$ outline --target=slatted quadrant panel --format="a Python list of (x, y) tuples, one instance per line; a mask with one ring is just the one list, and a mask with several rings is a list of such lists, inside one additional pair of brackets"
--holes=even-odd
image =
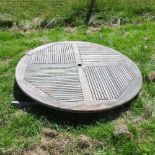
[(63, 66), (55, 66), (51, 64), (30, 64), (32, 65), (28, 65), (25, 75), (25, 80), (44, 92), (52, 96), (56, 99), (60, 101), (73, 102), (82, 101), (84, 97), (82, 91), (79, 78), (78, 71), (76, 66), (71, 66), (67, 65)]
[(30, 56), (30, 64), (62, 64), (75, 63), (75, 57), (72, 43), (58, 43), (54, 44), (39, 51), (35, 53)]
[(81, 58), (84, 64), (95, 62), (124, 62), (123, 58), (118, 54), (111, 49), (103, 48), (105, 47), (97, 46), (92, 44), (86, 43), (79, 43), (77, 44), (78, 48), (79, 52), (80, 52)]
[(120, 66), (116, 65), (118, 66), (89, 66), (84, 68), (85, 73), (88, 81), (91, 92), (94, 99), (95, 100), (106, 100), (117, 99), (123, 92), (128, 86), (131, 81), (135, 78), (135, 73), (127, 66)]

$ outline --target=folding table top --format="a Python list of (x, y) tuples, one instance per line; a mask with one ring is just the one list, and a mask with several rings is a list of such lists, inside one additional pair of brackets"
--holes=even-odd
[(73, 41), (68, 41), (64, 42), (57, 42), (44, 45), (36, 48), (28, 52), (20, 61), (17, 66), (16, 71), (16, 79), (19, 86), (27, 95), (39, 103), (40, 103), (53, 108), (75, 112), (93, 112), (106, 110), (111, 109), (126, 103), (136, 96), (140, 89), (142, 84), (142, 79), (141, 74), (139, 70), (135, 64), (128, 58), (119, 52), (107, 47), (92, 43), (87, 42)]

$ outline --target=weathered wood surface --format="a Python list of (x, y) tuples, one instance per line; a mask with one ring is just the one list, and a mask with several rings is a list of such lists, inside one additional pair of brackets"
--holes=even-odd
[(123, 104), (129, 101), (136, 96), (140, 89), (142, 84), (142, 79), (141, 74), (139, 70), (135, 64), (128, 58), (120, 53), (110, 48), (92, 43), (75, 41), (68, 41), (64, 42), (59, 42), (47, 44), (30, 51), (24, 56), (18, 64), (16, 70), (16, 79), (19, 86), (26, 94), (39, 103), (52, 107), (57, 109), (64, 110), (75, 112), (93, 112), (106, 110), (114, 108)]

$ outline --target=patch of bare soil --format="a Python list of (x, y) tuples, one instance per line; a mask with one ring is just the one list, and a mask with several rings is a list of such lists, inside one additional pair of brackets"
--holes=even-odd
[(87, 33), (88, 34), (93, 34), (101, 30), (102, 26), (98, 26), (94, 27), (92, 26), (88, 28)]
[(77, 147), (79, 149), (88, 149), (89, 148), (94, 149), (103, 147), (105, 145), (100, 141), (94, 140), (87, 136), (82, 134), (82, 136), (81, 134), (78, 138)]
[(124, 124), (117, 124), (116, 126), (115, 124), (114, 135), (117, 136), (123, 135), (130, 139), (132, 136), (132, 135), (128, 129), (128, 127)]
[(148, 77), (149, 81), (154, 82), (155, 82), (155, 71), (153, 72), (151, 72)]
[(69, 33), (74, 33), (78, 30), (77, 29), (76, 27), (69, 27), (69, 26), (65, 28), (65, 31)]
[(24, 150), (20, 152), (12, 152), (11, 155), (64, 155), (62, 154), (68, 155), (88, 154), (88, 155), (93, 153), (96, 149), (103, 148), (104, 146), (105, 145), (101, 142), (90, 138), (85, 135), (81, 135), (78, 137), (71, 136), (64, 133), (60, 133), (55, 130), (53, 130), (49, 128), (45, 128), (42, 135), (40, 144), (36, 145), (35, 147), (28, 150)]

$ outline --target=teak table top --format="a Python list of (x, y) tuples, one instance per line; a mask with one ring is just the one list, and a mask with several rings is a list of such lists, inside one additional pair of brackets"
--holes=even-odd
[(141, 74), (139, 70), (135, 64), (128, 58), (119, 52), (107, 47), (92, 43), (87, 42), (73, 41), (68, 41), (64, 42), (57, 42), (44, 45), (36, 48), (28, 52), (20, 61), (17, 66), (16, 71), (16, 80), (20, 88), (30, 97), (39, 103), (43, 104), (50, 107), (62, 110), (70, 111), (75, 112), (93, 112), (106, 110), (111, 109), (126, 103), (136, 96), (140, 89), (142, 84), (142, 79)]

